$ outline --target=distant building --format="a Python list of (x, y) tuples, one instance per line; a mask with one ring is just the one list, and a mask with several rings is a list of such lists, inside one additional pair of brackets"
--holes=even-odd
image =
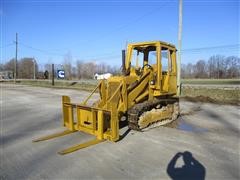
[(13, 71), (0, 71), (0, 79), (13, 79)]

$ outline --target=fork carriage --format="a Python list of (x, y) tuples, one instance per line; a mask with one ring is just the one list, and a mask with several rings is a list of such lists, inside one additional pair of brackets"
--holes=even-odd
[[(113, 102), (112, 103), (112, 99), (119, 100), (119, 93), (121, 93), (117, 91), (121, 90), (121, 83), (115, 92), (118, 92), (113, 94), (111, 98), (106, 102), (103, 104), (108, 104), (107, 109), (103, 107), (102, 108), (98, 107), (94, 107), (86, 105), (88, 101), (97, 89), (103, 87), (105, 83), (103, 79), (98, 85), (92, 92), (85, 100), (82, 104), (77, 104), (71, 103), (70, 97), (66, 96), (62, 96), (63, 125), (67, 130), (57, 133), (45, 136), (32, 141), (37, 142), (48, 140), (59, 137), (79, 131), (87, 133), (95, 136), (95, 139), (89, 141), (78, 145), (76, 145), (59, 152), (62, 155), (73, 152), (80, 149), (102, 142), (105, 140), (114, 141), (112, 142), (119, 140), (119, 129), (118, 104)], [(102, 95), (101, 102), (106, 101), (106, 100)]]

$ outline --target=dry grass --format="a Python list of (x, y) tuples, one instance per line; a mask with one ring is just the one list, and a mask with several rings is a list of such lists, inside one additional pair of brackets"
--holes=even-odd
[[(28, 85), (41, 87), (58, 88), (75, 89), (83, 90), (87, 91), (91, 91), (96, 87), (97, 83), (97, 81), (95, 80), (87, 80), (71, 81), (55, 80), (54, 86), (52, 86), (52, 84), (51, 80), (19, 80), (15, 83), (23, 85)], [(10, 81), (6, 83), (13, 83), (13, 81)]]
[[(207, 79), (187, 79), (183, 80), (183, 86), (184, 84), (186, 85), (182, 87), (182, 90), (181, 97), (191, 101), (200, 101), (216, 103), (221, 103), (240, 104), (240, 90), (238, 86), (236, 86), (236, 85), (240, 84), (240, 80), (236, 79), (226, 79), (221, 80)], [(56, 80), (55, 82), (55, 86), (52, 86), (51, 81), (49, 80), (20, 80), (16, 83), (20, 84), (36, 86), (54, 88), (66, 88), (83, 90), (88, 91), (92, 91), (96, 86), (98, 82), (97, 80), (88, 80), (70, 81)], [(206, 86), (201, 86), (202, 85), (228, 85), (228, 86), (229, 87), (214, 86), (210, 87)], [(191, 86), (191, 84), (194, 85), (199, 84), (200, 86)], [(229, 85), (234, 85), (233, 87), (229, 86)]]
[(193, 84), (208, 85), (240, 85), (240, 79), (183, 79), (181, 80), (183, 84)]
[(216, 103), (239, 104), (240, 102), (240, 89), (238, 88), (228, 88), (214, 87), (216, 88), (200, 87), (201, 86), (195, 87), (187, 86), (182, 88), (182, 92), (181, 96), (186, 99), (189, 100), (194, 101), (209, 102)]

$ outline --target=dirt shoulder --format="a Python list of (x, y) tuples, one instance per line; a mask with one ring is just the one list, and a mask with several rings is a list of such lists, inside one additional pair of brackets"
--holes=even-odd
[[(184, 80), (181, 91), (181, 98), (191, 101), (200, 102), (207, 102), (221, 104), (225, 104), (240, 105), (240, 86), (235, 79), (231, 85), (230, 80), (220, 81), (212, 81), (208, 80), (202, 81), (198, 80), (192, 81), (188, 81)], [(62, 89), (74, 89), (78, 90), (91, 91), (95, 88), (98, 83), (98, 80), (82, 80), (74, 81), (56, 80), (54, 86), (52, 84), (50, 80), (19, 80), (15, 83), (18, 85), (26, 85), (38, 87), (42, 87)], [(8, 82), (0, 82), (0, 84), (4, 84), (13, 83), (12, 81)], [(222, 85), (221, 82), (225, 82)], [(196, 83), (199, 82), (199, 84)], [(213, 84), (210, 83), (213, 82)]]

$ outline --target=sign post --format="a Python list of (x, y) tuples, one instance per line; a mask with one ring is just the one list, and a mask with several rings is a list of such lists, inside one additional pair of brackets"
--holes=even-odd
[(54, 64), (52, 64), (52, 86), (54, 86)]

